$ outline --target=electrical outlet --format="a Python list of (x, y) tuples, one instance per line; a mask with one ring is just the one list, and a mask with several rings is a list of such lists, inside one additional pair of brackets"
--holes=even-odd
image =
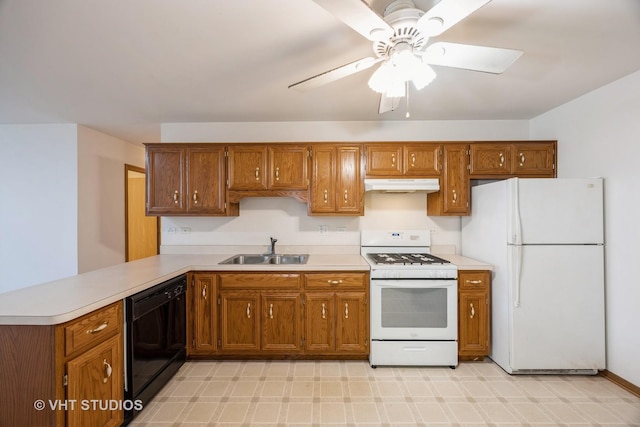
[(321, 235), (325, 235), (328, 234), (329, 229), (328, 225), (321, 225), (320, 224), (319, 229)]
[(176, 233), (177, 231), (176, 227), (168, 227), (167, 230), (168, 233)]

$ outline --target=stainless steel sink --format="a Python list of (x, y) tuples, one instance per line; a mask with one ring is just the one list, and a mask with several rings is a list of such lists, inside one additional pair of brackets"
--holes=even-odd
[(219, 264), (237, 264), (242, 265), (249, 264), (253, 265), (260, 264), (306, 264), (309, 254), (284, 254), (280, 255), (258, 254), (238, 254), (220, 262)]

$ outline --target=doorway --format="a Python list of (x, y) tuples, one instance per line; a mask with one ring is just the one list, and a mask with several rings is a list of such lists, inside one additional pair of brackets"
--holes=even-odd
[(158, 217), (145, 215), (145, 169), (130, 165), (125, 164), (125, 262), (131, 261), (159, 254), (159, 221)]

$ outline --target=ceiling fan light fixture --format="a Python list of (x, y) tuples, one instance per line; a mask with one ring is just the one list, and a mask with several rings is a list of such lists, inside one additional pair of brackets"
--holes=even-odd
[(413, 69), (413, 74), (411, 80), (417, 90), (421, 90), (429, 84), (435, 79), (436, 75), (435, 71), (428, 65), (422, 62), (418, 62)]

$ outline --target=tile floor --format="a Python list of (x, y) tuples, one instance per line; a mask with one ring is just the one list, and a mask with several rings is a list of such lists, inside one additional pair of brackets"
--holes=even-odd
[(130, 426), (287, 426), (618, 426), (640, 426), (640, 399), (602, 377), (592, 376), (509, 376), (491, 361), (461, 363), (458, 368), (386, 367), (370, 368), (367, 361), (188, 361)]

